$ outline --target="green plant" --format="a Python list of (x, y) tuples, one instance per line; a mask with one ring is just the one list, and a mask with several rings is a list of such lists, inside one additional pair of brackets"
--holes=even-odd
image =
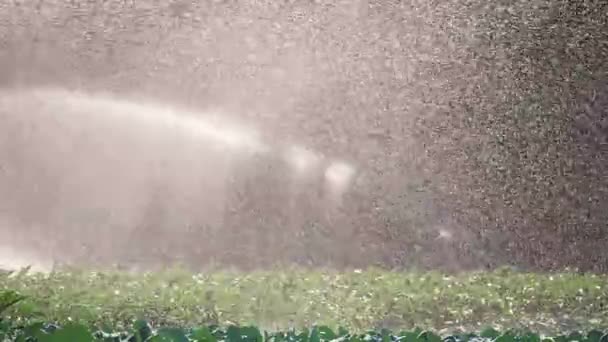
[[(8, 309), (26, 298), (26, 297), (21, 295), (15, 291), (9, 290), (3, 290), (5, 291), (0, 291), (0, 315), (1, 315)], [(0, 316), (0, 321), (2, 318), (2, 316)]]
[(112, 333), (94, 329), (80, 324), (70, 324), (62, 327), (37, 323), (25, 327), (17, 328), (10, 332), (10, 338), (3, 340), (8, 341), (66, 342), (70, 341), (87, 342), (91, 341), (120, 342), (155, 342), (159, 341), (174, 342), (323, 342), (331, 341), (336, 342), (425, 342), (525, 342), (543, 341), (550, 342), (608, 342), (608, 335), (599, 330), (591, 330), (585, 334), (575, 331), (569, 334), (549, 337), (527, 331), (520, 332), (508, 331), (501, 333), (494, 330), (484, 330), (479, 334), (472, 333), (447, 335), (443, 337), (431, 331), (424, 331), (419, 329), (394, 333), (388, 329), (372, 330), (361, 333), (353, 333), (340, 327), (337, 332), (326, 326), (314, 326), (310, 329), (268, 332), (253, 326), (230, 326), (223, 328), (212, 326), (194, 328), (174, 327), (162, 327), (154, 330), (148, 322), (138, 321), (129, 329)]
[(224, 271), (199, 274), (179, 270), (137, 274), (110, 271), (102, 272), (71, 270), (57, 271), (47, 275), (35, 274), (0, 279), (0, 289), (12, 289), (28, 299), (13, 304), (10, 309), (11, 316), (26, 322), (49, 321), (63, 324), (73, 322), (88, 325), (106, 324), (109, 330), (124, 328), (139, 318), (145, 318), (156, 325), (181, 326), (232, 325), (253, 325), (272, 330), (308, 327), (314, 325), (342, 326), (352, 331), (360, 332), (370, 328), (410, 329), (416, 326), (437, 330), (443, 334), (455, 329), (477, 330), (481, 321), (499, 330), (524, 327), (548, 334), (566, 330), (590, 329), (608, 324), (608, 276), (567, 273), (540, 274), (515, 272), (506, 269), (493, 272), (478, 272), (449, 275), (433, 272), (390, 272), (371, 269), (352, 272), (340, 272), (292, 269), (245, 273)]

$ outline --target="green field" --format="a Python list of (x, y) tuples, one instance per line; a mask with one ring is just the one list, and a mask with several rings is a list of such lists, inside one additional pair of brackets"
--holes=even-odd
[(130, 326), (135, 319), (145, 319), (155, 325), (200, 326), (214, 324), (225, 326), (232, 324), (253, 325), (272, 331), (321, 325), (346, 328), (352, 331), (385, 328), (399, 330), (416, 328), (429, 329), (444, 334), (455, 330), (474, 331), (490, 326), (500, 330), (515, 328), (527, 328), (552, 335), (558, 332), (608, 327), (608, 276), (584, 275), (573, 273), (547, 274), (527, 274), (504, 270), (447, 276), (438, 273), (418, 272), (399, 273), (376, 270), (344, 272), (314, 271), (298, 269), (247, 273), (216, 271), (204, 274), (195, 274), (177, 269), (162, 272), (135, 274), (124, 272), (61, 271), (46, 275), (3, 274), (0, 278), (0, 290), (14, 290), (28, 298), (3, 314), (13, 320), (37, 320), (62, 323), (75, 322), (96, 326), (107, 325), (120, 329)]

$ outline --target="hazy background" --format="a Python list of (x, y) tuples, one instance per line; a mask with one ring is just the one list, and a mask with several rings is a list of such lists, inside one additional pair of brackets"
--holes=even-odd
[[(3, 254), (29, 255), (33, 251), (59, 262), (118, 263), (151, 266), (183, 261), (194, 267), (217, 263), (248, 268), (295, 262), (301, 265), (415, 267), (457, 270), (511, 264), (526, 268), (553, 269), (567, 266), (604, 272), (608, 266), (607, 239), (608, 49), (608, 6), (599, 0), (577, 3), (566, 1), (266, 1), (0, 1), (0, 84), (3, 88), (0, 122), (0, 206), (2, 217), (0, 241), (11, 241)], [(144, 146), (158, 146), (147, 151), (157, 161), (159, 154), (171, 160), (156, 182), (148, 180), (154, 170), (136, 164), (143, 178), (109, 175), (123, 163), (105, 163), (88, 153), (68, 160), (47, 142), (80, 145), (81, 138), (68, 138), (48, 122), (38, 128), (38, 141), (27, 138), (13, 124), (35, 122), (45, 107), (24, 100), (16, 109), (12, 89), (44, 86), (108, 93), (146, 103), (152, 100), (205, 113), (211, 108), (258, 128), (264, 140), (279, 146), (293, 140), (328, 156), (352, 160), (362, 172), (337, 208), (328, 213), (325, 202), (319, 201), (320, 178), (295, 197), (291, 179), (280, 161), (247, 159), (230, 169), (231, 184), (212, 191), (214, 180), (194, 191), (192, 185), (209, 158), (179, 158), (190, 147), (179, 139), (157, 145), (139, 140), (140, 151), (123, 148), (129, 137), (140, 137), (142, 129), (128, 124), (114, 139), (104, 136), (115, 128), (88, 127), (89, 121), (77, 120), (78, 128), (108, 142), (122, 162), (140, 158)], [(56, 194), (80, 167), (93, 160), (107, 178), (80, 182), (99, 189), (120, 189), (122, 195)], [(221, 215), (216, 224), (200, 211), (215, 206)]]

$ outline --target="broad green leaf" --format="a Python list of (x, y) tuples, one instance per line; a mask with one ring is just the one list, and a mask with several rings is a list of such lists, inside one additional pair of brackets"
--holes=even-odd
[(572, 331), (567, 337), (567, 341), (583, 341), (585, 338), (581, 333), (577, 331)]
[(252, 327), (242, 327), (230, 326), (226, 332), (226, 342), (239, 342), (241, 341), (246, 342), (262, 342), (263, 338), (258, 328)]
[(321, 337), (319, 331), (320, 330), (316, 327), (313, 327), (313, 328), (311, 331), (309, 339), (309, 342), (321, 342)]
[(335, 339), (338, 338), (338, 337), (332, 329), (326, 326), (320, 326), (317, 328), (321, 340), (324, 341), (330, 341)]
[(387, 329), (383, 329), (381, 330), (382, 342), (391, 342), (391, 331)]
[(225, 338), (226, 342), (237, 342), (241, 341), (241, 336), (238, 327), (234, 326), (229, 326), (225, 331)]
[(193, 330), (191, 334), (191, 339), (196, 342), (216, 342), (217, 340), (214, 335), (213, 335), (209, 329), (202, 327), (204, 328), (198, 328)]
[(300, 333), (295, 335), (295, 337), (294, 341), (301, 342), (310, 342), (311, 331), (309, 329), (305, 328)]
[(418, 341), (423, 342), (442, 342), (442, 341), (441, 337), (429, 331), (422, 331), (418, 336)]
[(494, 339), (494, 342), (514, 342), (516, 341), (516, 337), (511, 333), (510, 332), (506, 332)]
[(541, 342), (541, 340), (540, 335), (529, 332), (528, 332), (520, 336), (518, 340), (521, 342)]
[(603, 332), (599, 330), (592, 330), (588, 332), (586, 342), (600, 342), (601, 339), (603, 335)]
[(492, 339), (496, 339), (499, 335), (500, 337), (500, 332), (491, 327), (489, 327), (487, 328), (482, 330), (480, 334), (480, 337)]
[(85, 326), (78, 324), (69, 324), (64, 326), (57, 329), (51, 333), (47, 334), (42, 334), (38, 336), (38, 342), (63, 342), (70, 341), (87, 342), (91, 342), (95, 340), (92, 334)]
[(9, 322), (0, 320), (0, 341), (10, 340), (9, 339), (9, 334), (11, 330), (11, 326)]
[(43, 330), (45, 324), (41, 322), (37, 322), (29, 325), (21, 329), (20, 333), (16, 341), (18, 342), (25, 341), (33, 339), (39, 339), (39, 336), (45, 334)]
[(417, 342), (419, 333), (415, 332), (411, 332), (405, 331), (399, 333), (399, 337), (398, 338), (400, 342)]
[(240, 330), (241, 338), (243, 341), (252, 342), (261, 342), (263, 341), (263, 337), (259, 329), (255, 327), (250, 326), (248, 327), (241, 327)]
[(134, 342), (143, 342), (149, 339), (152, 335), (152, 328), (148, 322), (144, 320), (136, 320), (133, 324), (132, 331), (133, 329), (133, 336), (131, 340)]
[(341, 336), (345, 336), (349, 335), (349, 331), (345, 328), (343, 327), (339, 327), (338, 330), (338, 335)]

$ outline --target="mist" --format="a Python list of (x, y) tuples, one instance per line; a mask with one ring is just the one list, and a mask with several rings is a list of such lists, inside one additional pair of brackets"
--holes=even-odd
[(0, 266), (33, 262), (104, 267), (111, 265), (148, 269), (181, 263), (193, 268), (220, 265), (249, 269), (284, 264), (346, 268), (375, 266), (386, 268), (427, 268), (453, 271), (494, 268), (505, 265), (544, 270), (572, 267), (595, 271), (605, 270), (606, 213), (602, 205), (608, 200), (606, 144), (606, 35), (603, 11), (583, 11), (568, 2), (524, 2), (491, 4), (481, 1), (412, 2), (390, 1), (254, 1), (232, 2), (48, 1), (0, 1)]
[[(146, 100), (143, 104), (101, 94), (93, 95), (60, 89), (45, 88), (29, 89), (3, 92), (1, 100), (3, 147), (2, 207), (6, 208), (3, 217), (17, 233), (3, 238), (5, 248), (29, 249), (27, 244), (36, 243), (47, 247), (30, 252), (42, 260), (74, 261), (95, 257), (118, 263), (122, 254), (132, 252), (134, 244), (151, 243), (149, 253), (169, 254), (176, 262), (179, 251), (164, 251), (163, 245), (180, 239), (191, 230), (216, 229), (220, 234), (230, 212), (229, 195), (241, 189), (232, 185), (242, 172), (241, 181), (254, 180), (257, 174), (269, 173), (275, 180), (270, 186), (281, 188), (282, 197), (277, 197), (271, 188), (263, 200), (269, 207), (262, 215), (268, 216), (282, 214), (272, 206), (283, 207), (283, 212), (289, 219), (294, 218), (296, 196), (309, 193), (319, 202), (320, 215), (335, 212), (354, 175), (355, 169), (343, 160), (327, 161), (325, 157), (304, 147), (276, 140), (264, 142), (256, 130), (231, 120), (228, 113), (213, 111), (195, 113)], [(200, 247), (214, 243), (201, 237)], [(67, 246), (70, 257), (62, 255)], [(19, 241), (30, 241), (21, 246)], [(155, 202), (161, 206), (154, 209)]]

